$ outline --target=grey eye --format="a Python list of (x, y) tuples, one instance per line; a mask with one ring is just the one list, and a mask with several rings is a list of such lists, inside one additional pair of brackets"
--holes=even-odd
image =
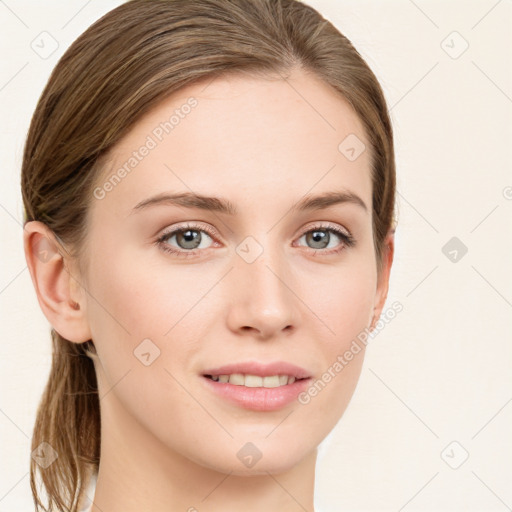
[[(207, 242), (212, 239), (204, 230), (187, 228), (189, 229), (182, 229), (173, 231), (166, 234), (162, 239), (165, 244), (178, 247), (178, 249), (187, 250), (203, 249), (208, 247), (208, 245), (201, 246), (202, 242)], [(175, 237), (176, 242), (172, 244), (168, 242)]]

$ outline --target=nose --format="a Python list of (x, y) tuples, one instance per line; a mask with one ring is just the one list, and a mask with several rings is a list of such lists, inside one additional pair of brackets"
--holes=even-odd
[(249, 263), (237, 255), (235, 257), (235, 267), (230, 274), (229, 284), (227, 292), (229, 296), (229, 308), (227, 320), (229, 328), (234, 332), (244, 335), (250, 335), (259, 339), (265, 340), (288, 334), (297, 329), (299, 318), (298, 299), (294, 292), (294, 284), (292, 275), (286, 262), (284, 254), (266, 249), (255, 261)]

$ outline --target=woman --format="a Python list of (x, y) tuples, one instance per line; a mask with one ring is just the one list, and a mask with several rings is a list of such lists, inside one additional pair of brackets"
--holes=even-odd
[(24, 248), (41, 309), (52, 325), (53, 357), (51, 372), (37, 415), (32, 445), (31, 485), (37, 508), (44, 507), (35, 480), (39, 473), (53, 510), (78, 510), (86, 505), (86, 489), (97, 479), (91, 511), (190, 510), (314, 510), (314, 481), (317, 447), (342, 417), (356, 386), (364, 356), (361, 334), (373, 329), (384, 307), (393, 257), (395, 174), (392, 130), (383, 93), (373, 73), (348, 40), (311, 7), (293, 0), (132, 0), (107, 13), (73, 43), (57, 64), (36, 108), (25, 145), (22, 173), (22, 190), (25, 209)]

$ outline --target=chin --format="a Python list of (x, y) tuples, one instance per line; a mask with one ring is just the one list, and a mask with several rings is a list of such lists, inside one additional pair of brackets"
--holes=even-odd
[(253, 441), (242, 442), (239, 438), (232, 441), (229, 446), (221, 447), (221, 452), (207, 453), (203, 452), (194, 462), (220, 473), (230, 473), (237, 476), (252, 476), (285, 473), (301, 463), (304, 458), (316, 452), (316, 446), (298, 447), (295, 441), (297, 437), (285, 439), (277, 437), (273, 440), (265, 439), (269, 432), (266, 432), (259, 440), (256, 436), (252, 436)]

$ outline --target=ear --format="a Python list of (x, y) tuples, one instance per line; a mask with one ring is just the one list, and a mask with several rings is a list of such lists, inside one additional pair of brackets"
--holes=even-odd
[(81, 343), (91, 339), (91, 334), (87, 320), (85, 294), (77, 279), (81, 279), (73, 268), (73, 260), (55, 235), (44, 223), (37, 221), (30, 221), (25, 224), (23, 236), (25, 256), (40, 307), (53, 328), (63, 337), (72, 342)]
[(390, 273), (394, 254), (394, 235), (395, 231), (393, 228), (386, 237), (384, 244), (384, 248), (382, 256), (382, 266), (377, 285), (375, 302), (371, 324), (370, 331), (374, 329), (375, 325), (378, 321), (382, 312), (388, 294)]

